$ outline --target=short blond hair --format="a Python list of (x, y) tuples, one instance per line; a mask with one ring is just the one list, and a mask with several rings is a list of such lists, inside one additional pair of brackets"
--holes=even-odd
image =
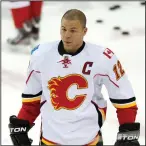
[(79, 20), (81, 24), (83, 27), (84, 29), (86, 26), (86, 20), (87, 22), (85, 14), (81, 11), (77, 9), (71, 9), (66, 12), (65, 13), (62, 17), (61, 21), (64, 17), (66, 20)]

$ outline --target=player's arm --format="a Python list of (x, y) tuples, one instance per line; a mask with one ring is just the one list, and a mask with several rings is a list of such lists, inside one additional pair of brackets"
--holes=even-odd
[(139, 136), (140, 124), (135, 122), (137, 111), (138, 108), (137, 107), (135, 94), (134, 93), (130, 82), (127, 77), (126, 72), (123, 67), (121, 63), (116, 56), (112, 51), (106, 49), (103, 53), (104, 56), (105, 74), (102, 78), (103, 83), (106, 87), (108, 91), (110, 99), (110, 100), (115, 108), (116, 108), (118, 120), (120, 125), (119, 128), (119, 132), (117, 137), (117, 141), (115, 145), (116, 146), (137, 146), (139, 145), (138, 140), (137, 142)]
[(31, 128), (31, 127), (35, 124), (33, 123), (40, 113), (40, 103), (42, 92), (41, 82), (40, 75), (41, 74), (39, 70), (38, 68), (37, 70), (37, 64), (36, 57), (32, 55), (31, 58), (30, 63), (28, 68), (28, 72), (25, 86), (24, 90), (22, 94), (22, 106), (17, 116), (11, 116), (10, 119), (9, 130), (10, 128), (10, 136), (14, 145), (20, 145), (18, 146), (25, 145), (31, 145), (31, 141), (32, 142), (28, 137), (27, 133)]

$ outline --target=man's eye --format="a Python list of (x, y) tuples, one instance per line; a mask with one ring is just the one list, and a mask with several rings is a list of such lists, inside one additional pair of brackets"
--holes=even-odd
[(76, 32), (74, 31), (76, 30), (71, 30), (72, 33)]

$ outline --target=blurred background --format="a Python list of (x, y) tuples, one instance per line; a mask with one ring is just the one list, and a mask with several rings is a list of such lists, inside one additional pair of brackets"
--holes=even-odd
[[(83, 11), (87, 18), (88, 33), (85, 37), (85, 41), (87, 41), (110, 48), (116, 53), (127, 73), (132, 85), (137, 98), (137, 103), (139, 108), (137, 118), (136, 120), (141, 123), (141, 130), (140, 141), (141, 145), (145, 145), (145, 2), (115, 2), (108, 2), (82, 1), (78, 2), (56, 1), (46, 1), (41, 4), (33, 5), (33, 15), (36, 15), (31, 23), (25, 14), (20, 11), (16, 11), (20, 8), (24, 8), (29, 7), (29, 2), (23, 0), (23, 4), (15, 4), (14, 2), (2, 1), (1, 4), (1, 46), (2, 68), (1, 72), (2, 78), (2, 94), (1, 98), (2, 114), (2, 145), (12, 145), (11, 141), (9, 137), (8, 120), (10, 115), (17, 114), (21, 106), (21, 95), (25, 83), (26, 73), (30, 56), (30, 52), (36, 45), (41, 43), (55, 41), (60, 39), (60, 23), (62, 15), (69, 9), (75, 8)], [(118, 123), (116, 115), (116, 111), (108, 99), (108, 95), (105, 88), (103, 88), (103, 94), (108, 101), (107, 119), (102, 127), (104, 143), (106, 145), (113, 145), (115, 141), (118, 130)], [(37, 145), (39, 140), (40, 122), (40, 116), (36, 121), (36, 126), (29, 132), (29, 136), (34, 140), (32, 145)], [(24, 29), (21, 28), (22, 22), (25, 21)], [(27, 21), (24, 20), (25, 17)]]

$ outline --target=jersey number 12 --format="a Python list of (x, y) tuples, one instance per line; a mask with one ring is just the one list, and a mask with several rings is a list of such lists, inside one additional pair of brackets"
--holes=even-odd
[(125, 71), (123, 69), (121, 64), (119, 60), (118, 59), (117, 64), (114, 65), (113, 70), (115, 74), (116, 78), (116, 80), (118, 80), (124, 75)]

